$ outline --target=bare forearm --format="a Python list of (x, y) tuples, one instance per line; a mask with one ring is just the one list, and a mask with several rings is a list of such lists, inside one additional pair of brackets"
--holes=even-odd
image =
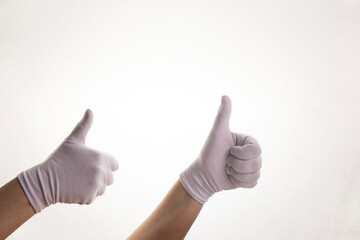
[(128, 240), (147, 239), (155, 239), (159, 240), (164, 239), (171, 240), (184, 239), (184, 238), (195, 220), (201, 210), (203, 205), (194, 200), (186, 191), (179, 180), (178, 180), (160, 204), (138, 229), (128, 238)]
[(29, 203), (27, 198), (20, 185), (16, 177), (0, 189), (0, 239), (4, 239), (12, 233), (25, 222), (35, 214), (35, 212)]

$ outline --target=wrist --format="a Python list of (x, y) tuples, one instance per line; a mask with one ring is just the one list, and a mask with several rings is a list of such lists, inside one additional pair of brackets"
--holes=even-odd
[(20, 184), (30, 204), (36, 213), (39, 213), (43, 209), (52, 204), (46, 197), (44, 194), (48, 189), (47, 185), (49, 181), (48, 175), (43, 173), (39, 164), (27, 170), (20, 173), (17, 177)]
[(5, 239), (13, 232), (25, 222), (35, 214), (35, 212), (32, 207), (29, 203), (27, 198), (19, 183), (17, 178), (15, 178), (9, 182), (5, 185), (0, 188), (0, 239)]
[(210, 189), (208, 186), (206, 178), (202, 172), (200, 171), (196, 171), (197, 167), (196, 168), (197, 161), (195, 161), (189, 168), (181, 173), (179, 178), (182, 185), (188, 194), (195, 200), (199, 203), (201, 204), (205, 204), (210, 197), (214, 194)]

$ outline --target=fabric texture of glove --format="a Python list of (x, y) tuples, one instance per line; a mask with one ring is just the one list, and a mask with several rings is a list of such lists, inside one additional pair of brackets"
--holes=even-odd
[(231, 99), (227, 96), (222, 96), (221, 105), (218, 111), (214, 124), (202, 149), (197, 159), (184, 171), (180, 175), (180, 181), (188, 193), (199, 203), (203, 204), (215, 193), (224, 190), (228, 190), (238, 188), (251, 188), (255, 186), (260, 176), (260, 169), (262, 164), (261, 151), (260, 147), (256, 139), (249, 135), (232, 133), (229, 128), (229, 123), (231, 112)]
[(114, 180), (112, 171), (118, 170), (118, 163), (116, 159), (108, 154), (88, 148), (85, 144), (86, 136), (93, 122), (93, 115), (91, 110), (87, 110), (84, 115), (83, 119), (79, 122), (72, 132), (63, 142), (44, 162), (29, 169), (19, 174), (18, 179), (29, 201), (36, 213), (37, 213), (48, 206), (59, 202), (66, 203), (89, 204), (93, 202), (97, 196), (102, 195), (105, 191), (106, 186), (112, 184)]

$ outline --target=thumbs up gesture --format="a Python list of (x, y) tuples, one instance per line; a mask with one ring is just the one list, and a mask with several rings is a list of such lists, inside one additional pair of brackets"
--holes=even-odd
[(83, 119), (79, 122), (71, 133), (55, 151), (42, 163), (18, 175), (18, 179), (31, 205), (37, 213), (48, 206), (59, 202), (66, 203), (89, 204), (93, 202), (97, 196), (102, 195), (105, 191), (106, 186), (112, 184), (114, 180), (112, 172), (118, 169), (118, 163), (115, 158), (106, 153), (91, 149), (85, 145), (86, 136), (93, 122), (93, 115), (91, 111), (87, 110), (84, 115)]
[(229, 128), (229, 122), (231, 114), (231, 101), (229, 97), (223, 96), (221, 102), (214, 124), (202, 149), (197, 159), (184, 171), (180, 175), (180, 181), (188, 193), (199, 203), (203, 204), (215, 193), (224, 190), (234, 189), (239, 187), (246, 188), (251, 188), (255, 186), (260, 176), (260, 170), (262, 161), (261, 156), (261, 150), (257, 140), (248, 135), (232, 133)]

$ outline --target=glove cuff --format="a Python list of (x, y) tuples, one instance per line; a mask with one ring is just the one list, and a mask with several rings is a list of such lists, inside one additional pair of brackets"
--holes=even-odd
[(201, 204), (204, 204), (213, 194), (213, 192), (207, 187), (208, 185), (206, 179), (200, 171), (197, 171), (197, 164), (196, 166), (197, 161), (195, 161), (189, 168), (181, 173), (179, 177), (182, 184), (185, 189), (191, 197)]
[(20, 184), (30, 204), (37, 213), (41, 212), (41, 210), (45, 208), (51, 204), (45, 196), (45, 192), (50, 192), (46, 184), (44, 184), (48, 178), (43, 175), (38, 165), (20, 173), (17, 177)]

